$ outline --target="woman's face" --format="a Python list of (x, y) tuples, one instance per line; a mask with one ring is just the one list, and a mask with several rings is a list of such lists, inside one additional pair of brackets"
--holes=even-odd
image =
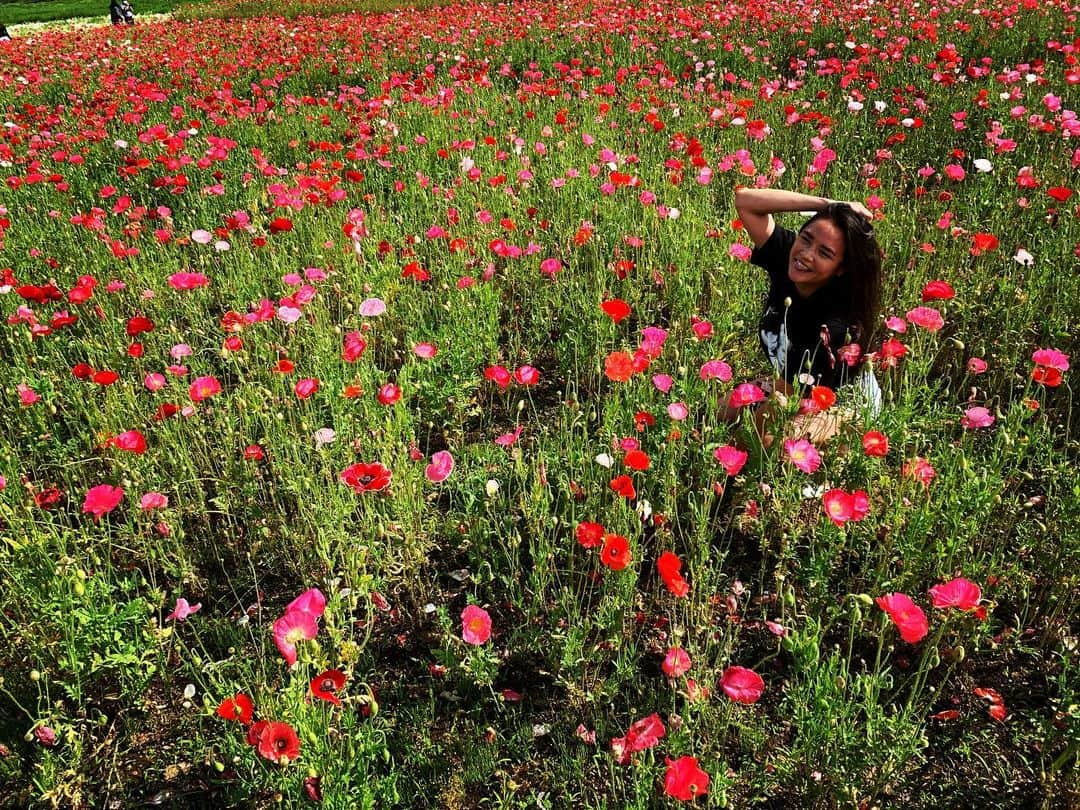
[(795, 243), (790, 251), (788, 275), (802, 298), (808, 297), (831, 280), (835, 276), (842, 275), (845, 247), (845, 239), (839, 227), (828, 219), (818, 219), (803, 228), (797, 235)]

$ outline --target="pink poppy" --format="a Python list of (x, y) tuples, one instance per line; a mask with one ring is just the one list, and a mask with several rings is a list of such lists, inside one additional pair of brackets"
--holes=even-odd
[(82, 509), (83, 513), (92, 513), (96, 522), (104, 515), (115, 509), (123, 499), (124, 493), (123, 489), (106, 484), (102, 484), (89, 489), (85, 497)]
[(510, 384), (512, 378), (510, 372), (504, 367), (500, 365), (494, 365), (486, 368), (484, 372), (485, 379), (495, 383), (500, 389), (506, 389)]
[(184, 621), (191, 615), (200, 610), (202, 606), (200, 602), (191, 606), (185, 598), (181, 597), (176, 599), (175, 607), (173, 611), (165, 617), (165, 621), (175, 620), (178, 621)]
[(202, 273), (188, 272), (178, 272), (169, 276), (168, 281), (169, 286), (177, 290), (191, 290), (208, 285), (209, 281), (208, 277)]
[(935, 332), (941, 329), (944, 325), (944, 320), (940, 312), (933, 308), (920, 306), (906, 313), (906, 317), (908, 321), (929, 331)]
[(665, 736), (666, 730), (658, 714), (654, 713), (637, 721), (631, 725), (624, 737), (611, 739), (611, 748), (617, 762), (624, 765), (629, 763), (632, 754), (655, 746), (661, 738)]
[(321, 617), (325, 611), (326, 601), (325, 597), (318, 588), (310, 588), (298, 596), (286, 606), (285, 612), (298, 611), (307, 613), (316, 618)]
[(993, 415), (984, 407), (970, 407), (961, 419), (962, 426), (966, 429), (975, 429), (989, 427), (994, 423), (995, 419)]
[(922, 484), (924, 488), (929, 486), (930, 482), (936, 477), (936, 472), (929, 461), (921, 457), (915, 457), (904, 463), (902, 470), (902, 474), (906, 477), (912, 478)]
[(362, 337), (360, 331), (352, 331), (345, 335), (343, 343), (342, 358), (345, 362), (350, 363), (356, 362), (363, 354), (367, 347), (367, 343)]
[(1036, 365), (1054, 369), (1063, 373), (1069, 370), (1069, 357), (1064, 353), (1056, 349), (1050, 348), (1036, 350), (1032, 356), (1032, 360)]
[(673, 647), (668, 650), (662, 665), (662, 670), (668, 678), (678, 678), (690, 670), (691, 666), (691, 660), (689, 655), (684, 649), (677, 647)]
[(386, 309), (385, 303), (380, 298), (367, 298), (361, 304), (359, 310), (360, 314), (365, 317), (377, 317), (385, 313)]
[(932, 600), (933, 607), (939, 609), (954, 608), (966, 611), (977, 610), (982, 596), (980, 586), (964, 578), (955, 578), (946, 583), (933, 586), (928, 590)]
[(431, 359), (435, 357), (437, 353), (437, 348), (434, 344), (428, 343), (419, 343), (413, 347), (414, 354), (422, 359)]
[(729, 476), (734, 476), (738, 474), (745, 464), (748, 458), (748, 453), (728, 444), (715, 449), (713, 456), (722, 465)]
[(689, 414), (689, 410), (685, 404), (681, 402), (675, 402), (677, 403), (672, 403), (667, 406), (667, 413), (672, 420), (679, 421), (685, 420)]
[(668, 393), (673, 385), (674, 381), (672, 377), (666, 374), (655, 374), (652, 378), (652, 382), (655, 388), (656, 388), (663, 393)]
[(724, 693), (732, 700), (736, 702), (749, 705), (758, 701), (763, 693), (764, 689), (764, 682), (760, 675), (749, 669), (739, 666), (730, 666), (723, 672), (719, 684)]
[(984, 359), (973, 357), (967, 361), (967, 372), (973, 375), (978, 375), (983, 373), (987, 370), (988, 365)]
[(729, 402), (732, 407), (738, 408), (765, 400), (765, 393), (760, 387), (752, 383), (742, 383), (736, 387), (729, 398)]
[(312, 640), (317, 636), (318, 632), (317, 616), (306, 610), (295, 609), (286, 610), (285, 614), (274, 622), (272, 630), (275, 643), (290, 668), (295, 665), (297, 660), (296, 644), (301, 641)]
[(475, 605), (468, 605), (461, 614), (462, 626), (462, 637), (465, 642), (471, 645), (478, 646), (485, 644), (491, 636), (492, 624), (490, 616), (487, 611)]
[(400, 400), (402, 392), (400, 387), (393, 383), (387, 383), (380, 387), (377, 393), (377, 399), (379, 403), (388, 406), (393, 405)]
[(720, 360), (709, 360), (702, 365), (699, 371), (699, 376), (701, 380), (706, 380), (718, 379), (723, 382), (729, 382), (732, 378), (732, 370), (729, 364)]
[(305, 378), (298, 381), (294, 387), (294, 391), (297, 397), (302, 400), (307, 399), (317, 392), (319, 388), (319, 380), (314, 378)]
[(514, 373), (514, 379), (519, 385), (528, 386), (534, 385), (539, 381), (540, 373), (536, 368), (529, 365), (524, 365), (517, 368)]
[(451, 454), (447, 451), (439, 451), (433, 454), (431, 463), (428, 464), (425, 469), (425, 474), (428, 480), (433, 483), (440, 483), (446, 480), (450, 475), (454, 467), (454, 460)]
[(831, 489), (823, 495), (823, 507), (828, 518), (837, 526), (841, 526), (850, 521), (859, 521), (867, 516), (869, 509), (868, 495), (863, 491), (859, 490), (852, 493), (848, 493), (841, 489)]
[(808, 474), (812, 474), (820, 467), (821, 459), (819, 452), (811, 442), (804, 438), (796, 440), (785, 440), (784, 448), (790, 461), (800, 470)]
[(167, 497), (163, 494), (155, 491), (151, 491), (142, 495), (140, 499), (140, 509), (145, 511), (166, 508), (169, 502)]
[(189, 386), (189, 396), (193, 402), (200, 402), (212, 396), (219, 394), (222, 390), (220, 382), (215, 378), (211, 376), (204, 376), (195, 379)]
[(927, 635), (929, 626), (925, 613), (906, 595), (902, 593), (890, 593), (875, 599), (877, 605), (887, 613), (898, 629), (903, 640), (913, 644), (921, 640)]

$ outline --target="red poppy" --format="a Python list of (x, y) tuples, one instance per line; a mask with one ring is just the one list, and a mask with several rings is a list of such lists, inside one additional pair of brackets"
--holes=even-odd
[(677, 555), (669, 551), (664, 551), (657, 560), (657, 568), (663, 582), (670, 593), (679, 598), (687, 597), (690, 588), (689, 584), (681, 575), (682, 562)]
[(636, 491), (630, 478), (628, 475), (620, 475), (611, 481), (609, 485), (612, 490), (620, 496), (631, 500), (636, 497)]
[(101, 370), (94, 372), (91, 376), (91, 380), (95, 383), (104, 386), (108, 386), (113, 384), (119, 379), (119, 375), (117, 372), (110, 370)]
[(346, 682), (346, 676), (339, 669), (328, 669), (311, 680), (310, 687), (313, 695), (317, 698), (331, 703), (340, 707), (341, 702), (336, 693), (342, 690)]
[(1060, 203), (1066, 202), (1072, 195), (1072, 190), (1067, 187), (1058, 186), (1047, 189), (1047, 193), (1056, 201)]
[(204, 376), (194, 380), (189, 387), (189, 396), (193, 402), (200, 402), (212, 396), (219, 394), (222, 389), (220, 382), (215, 378), (211, 376)]
[(605, 375), (611, 380), (615, 382), (625, 382), (629, 380), (635, 372), (635, 365), (633, 359), (628, 353), (621, 351), (617, 351), (609, 354), (605, 361)]
[(947, 300), (955, 297), (955, 291), (949, 283), (941, 280), (935, 280), (927, 283), (922, 290), (921, 299), (924, 303), (933, 300)]
[(391, 383), (387, 383), (380, 387), (377, 393), (377, 399), (380, 404), (389, 406), (394, 404), (400, 400), (401, 396), (401, 388), (395, 384)]
[(126, 332), (129, 337), (134, 337), (142, 333), (151, 331), (155, 328), (153, 321), (146, 317), (142, 316), (134, 316), (128, 320), (126, 327)]
[(580, 522), (576, 528), (575, 535), (578, 543), (585, 548), (593, 548), (602, 545), (604, 536), (606, 532), (604, 528), (601, 524), (593, 522)]
[(391, 477), (391, 471), (379, 462), (359, 463), (351, 465), (341, 472), (339, 476), (341, 482), (352, 488), (358, 494), (383, 490), (389, 485)]
[(641, 471), (647, 470), (650, 465), (650, 460), (648, 455), (644, 452), (637, 449), (633, 449), (626, 453), (623, 460), (624, 464), (628, 467), (634, 470)]
[(632, 310), (628, 304), (621, 299), (612, 299), (601, 302), (601, 309), (617, 324), (630, 315)]
[(973, 246), (971, 251), (973, 255), (979, 255), (980, 253), (997, 249), (999, 242), (998, 238), (992, 234), (986, 233), (977, 233), (973, 235)]
[(683, 756), (676, 760), (665, 758), (667, 769), (665, 774), (664, 789), (665, 794), (681, 801), (689, 801), (707, 793), (710, 779), (708, 774), (700, 768), (697, 760), (689, 756)]
[(300, 753), (300, 741), (295, 730), (289, 724), (282, 722), (268, 722), (258, 735), (256, 745), (259, 754), (266, 759), (280, 764), (284, 764), (298, 758)]
[(289, 232), (293, 229), (293, 225), (292, 221), (284, 217), (276, 217), (269, 225), (269, 229), (271, 233)]
[(604, 565), (616, 571), (625, 569), (631, 561), (631, 554), (628, 541), (626, 537), (614, 534), (607, 534), (604, 538), (603, 548), (601, 554), (601, 560)]
[(253, 704), (250, 698), (242, 693), (237, 693), (234, 697), (224, 699), (217, 709), (217, 714), (224, 719), (232, 721), (238, 721), (245, 726), (252, 721), (253, 713)]
[(506, 389), (510, 384), (512, 378), (510, 373), (505, 367), (498, 365), (487, 367), (484, 372), (485, 379), (495, 383), (500, 389)]
[(866, 456), (877, 457), (883, 457), (887, 455), (889, 448), (889, 442), (887, 436), (878, 431), (868, 431), (863, 435), (862, 442)]

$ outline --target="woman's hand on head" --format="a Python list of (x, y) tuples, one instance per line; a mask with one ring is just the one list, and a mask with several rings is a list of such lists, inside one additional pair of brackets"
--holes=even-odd
[(865, 205), (857, 201), (850, 201), (845, 203), (856, 213), (867, 219), (868, 221), (872, 222), (874, 217), (873, 212), (868, 209)]

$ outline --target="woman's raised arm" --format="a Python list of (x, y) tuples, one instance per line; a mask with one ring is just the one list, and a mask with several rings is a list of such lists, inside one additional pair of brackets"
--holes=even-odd
[[(775, 228), (774, 213), (801, 211), (819, 212), (835, 201), (827, 198), (778, 189), (738, 188), (735, 193), (735, 206), (739, 217), (751, 238), (755, 247), (759, 247), (767, 241)], [(871, 212), (858, 202), (846, 203), (858, 213), (868, 218), (872, 217)]]

